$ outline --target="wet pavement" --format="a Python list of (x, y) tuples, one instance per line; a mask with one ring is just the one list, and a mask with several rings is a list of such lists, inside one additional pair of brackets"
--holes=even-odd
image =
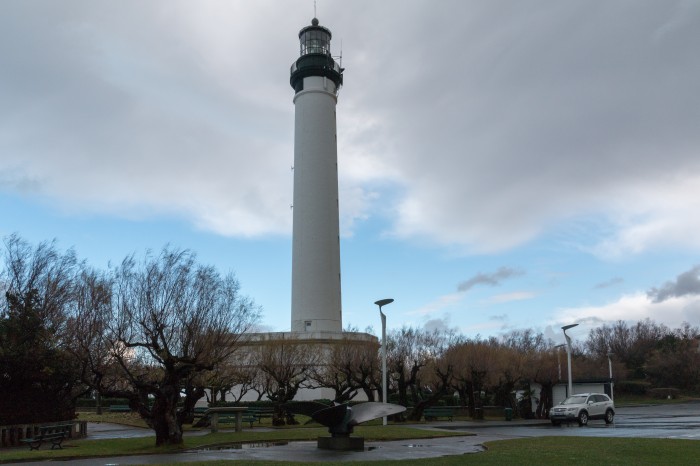
[[(629, 407), (618, 408), (614, 424), (608, 426), (602, 421), (591, 421), (587, 427), (579, 427), (576, 423), (554, 427), (547, 421), (457, 421), (415, 425), (411, 427), (429, 430), (439, 430), (464, 431), (465, 436), (444, 438), (365, 443), (365, 452), (338, 452), (318, 450), (315, 441), (293, 442), (283, 445), (258, 444), (245, 447), (214, 450), (199, 450), (176, 454), (131, 456), (75, 460), (70, 460), (69, 464), (79, 466), (146, 464), (170, 464), (183, 462), (225, 460), (257, 460), (313, 462), (324, 461), (371, 461), (427, 458), (484, 451), (483, 443), (495, 440), (549, 436), (621, 437), (634, 438), (676, 438), (700, 440), (700, 403)], [(102, 423), (98, 424), (88, 423), (89, 439), (141, 437), (154, 435), (149, 430)], [(24, 465), (46, 465), (55, 461), (43, 461), (34, 463), (20, 463)], [(187, 432), (187, 435), (205, 435), (208, 431)]]
[[(555, 436), (612, 437), (623, 438), (671, 438), (700, 440), (700, 403), (684, 403), (684, 404), (625, 407), (617, 408), (614, 424), (606, 425), (604, 421), (600, 420), (589, 421), (588, 427), (580, 427), (574, 422), (556, 427), (547, 422), (528, 425), (521, 423), (505, 426), (501, 423), (481, 427), (473, 425), (465, 426), (442, 426), (450, 430), (463, 430), (481, 435), (482, 432), (489, 432), (504, 438)], [(491, 428), (496, 428), (498, 432), (492, 432)]]

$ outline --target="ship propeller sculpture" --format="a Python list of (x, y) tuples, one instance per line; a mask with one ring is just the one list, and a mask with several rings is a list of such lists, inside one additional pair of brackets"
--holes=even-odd
[(330, 406), (317, 402), (296, 402), (285, 405), (286, 409), (292, 412), (309, 416), (315, 421), (327, 427), (331, 437), (318, 437), (318, 448), (333, 450), (364, 450), (364, 437), (349, 437), (356, 425), (375, 419), (400, 413), (407, 409), (403, 406), (394, 404), (377, 402), (369, 402), (361, 403), (351, 406), (347, 404), (335, 404)]

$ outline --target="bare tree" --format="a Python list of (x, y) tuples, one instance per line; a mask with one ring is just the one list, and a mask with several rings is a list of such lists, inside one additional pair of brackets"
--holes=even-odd
[(644, 379), (644, 363), (656, 347), (658, 342), (671, 332), (666, 326), (657, 324), (648, 318), (633, 325), (621, 320), (611, 324), (606, 324), (591, 330), (585, 344), (586, 351), (593, 357), (601, 360), (605, 359), (608, 352), (614, 353), (617, 359), (624, 362), (632, 378)]
[(402, 327), (401, 329), (391, 331), (387, 336), (387, 369), (390, 375), (389, 388), (394, 382), (398, 396), (398, 403), (404, 406), (409, 406), (408, 392), (410, 386), (415, 386), (420, 371), (428, 362), (429, 352), (424, 344), (425, 336), (423, 331), (410, 327)]
[[(81, 367), (81, 378), (90, 387), (103, 387), (108, 381), (112, 388), (117, 381), (116, 363), (109, 350), (109, 344), (105, 337), (111, 312), (112, 284), (110, 277), (94, 269), (84, 268), (75, 280), (75, 295), (74, 305), (69, 322), (70, 340), (70, 350), (79, 362)], [(97, 404), (97, 413), (102, 414), (101, 393), (96, 390)]]
[(389, 333), (387, 341), (388, 360), (387, 365), (391, 375), (391, 381), (395, 386), (398, 393), (399, 403), (405, 406), (409, 406), (409, 394), (415, 409), (407, 415), (409, 419), (419, 419), (424, 409), (436, 403), (439, 398), (445, 394), (448, 386), (452, 384), (453, 369), (451, 360), (445, 358), (446, 351), (452, 346), (459, 344), (464, 339), (452, 331), (429, 331), (408, 327), (404, 327)]
[(227, 395), (231, 397), (230, 401), (234, 402), (238, 402), (250, 392), (256, 392), (258, 401), (262, 399), (263, 391), (257, 368), (237, 358), (236, 362), (228, 362), (221, 365), (212, 371), (209, 371), (204, 375), (205, 381), (203, 385), (210, 389), (210, 394), (208, 400), (211, 403), (228, 401)]
[(378, 348), (378, 343), (374, 341), (359, 340), (348, 335), (344, 335), (342, 339), (331, 343), (320, 364), (312, 368), (310, 377), (318, 387), (324, 387), (333, 389), (335, 393), (334, 401), (339, 403), (351, 400), (358, 394), (359, 390), (363, 390), (369, 400), (374, 401), (374, 391), (377, 387), (379, 367)]
[(293, 400), (301, 387), (309, 386), (310, 382), (309, 376), (311, 369), (319, 364), (322, 360), (321, 349), (318, 345), (312, 345), (307, 341), (301, 341), (291, 335), (287, 337), (282, 335), (278, 338), (272, 339), (268, 338), (260, 341), (253, 350), (252, 361), (260, 372), (263, 389), (268, 398), (275, 404), (275, 412), (272, 420), (274, 425), (297, 424), (292, 413), (285, 411), (283, 405)]
[(421, 342), (424, 348), (423, 352), (427, 362), (424, 369), (418, 373), (414, 384), (410, 385), (410, 390), (414, 406), (413, 410), (408, 414), (408, 420), (419, 421), (425, 409), (438, 403), (454, 386), (454, 369), (453, 361), (448, 356), (449, 349), (463, 342), (464, 338), (453, 330), (435, 330), (431, 332), (423, 331)]
[(552, 347), (550, 348), (536, 351), (528, 355), (527, 366), (525, 372), (525, 376), (541, 386), (540, 395), (535, 412), (535, 416), (539, 418), (547, 418), (553, 403), (553, 386), (560, 381), (561, 355), (556, 353), (560, 348)]
[(460, 400), (466, 398), (466, 403), (469, 408), (470, 416), (477, 417), (477, 409), (481, 408), (483, 404), (482, 394), (484, 394), (486, 388), (493, 385), (496, 375), (499, 344), (497, 340), (493, 338), (482, 340), (478, 338), (459, 343), (450, 347), (446, 355), (449, 359), (454, 369), (454, 385), (460, 395)]
[[(214, 369), (236, 353), (242, 336), (258, 320), (260, 311), (249, 298), (241, 295), (239, 283), (233, 275), (222, 276), (211, 267), (197, 264), (194, 253), (186, 250), (166, 248), (157, 256), (148, 253), (142, 263), (138, 263), (133, 256), (127, 257), (114, 272), (110, 311), (105, 321), (93, 324), (104, 328), (102, 340), (91, 342), (93, 352), (98, 345), (105, 345), (111, 358), (108, 364), (92, 366), (95, 388), (104, 395), (124, 397), (155, 432), (157, 445), (182, 443), (182, 425), (190, 416), (195, 404), (205, 393), (199, 374)], [(92, 319), (88, 306), (79, 313), (76, 320), (88, 321)]]
[(38, 304), (36, 310), (43, 326), (47, 329), (56, 337), (65, 336), (66, 315), (73, 299), (73, 286), (75, 277), (81, 265), (78, 261), (75, 252), (71, 249), (62, 254), (57, 248), (55, 240), (50, 242), (41, 242), (34, 248), (16, 234), (11, 234), (5, 241), (5, 268), (2, 279), (3, 294), (10, 293), (20, 299), (33, 293)]
[[(538, 359), (537, 355), (548, 350), (554, 344), (545, 338), (544, 334), (538, 333), (531, 329), (511, 331), (503, 337), (500, 354), (498, 360), (499, 366), (497, 370), (498, 375), (495, 390), (495, 404), (510, 407), (524, 417), (531, 416), (531, 391), (526, 379), (530, 374), (530, 366)], [(525, 389), (525, 402), (519, 406), (516, 394), (516, 388)]]
[(674, 387), (682, 390), (695, 391), (700, 390), (700, 330), (696, 328), (685, 322), (682, 327), (675, 330), (659, 341), (657, 347), (646, 360), (645, 369), (648, 379), (654, 387), (661, 388)]

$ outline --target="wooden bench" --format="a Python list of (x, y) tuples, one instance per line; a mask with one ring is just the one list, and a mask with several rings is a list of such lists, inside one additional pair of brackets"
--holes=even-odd
[(60, 425), (39, 426), (39, 433), (33, 437), (21, 439), (20, 441), (29, 445), (30, 450), (38, 450), (44, 441), (50, 441), (52, 444), (51, 450), (56, 448), (63, 449), (61, 444), (64, 439), (70, 435), (73, 424), (58, 424)]
[(109, 412), (131, 412), (131, 408), (127, 405), (110, 405), (109, 408)]
[(453, 421), (454, 413), (454, 408), (448, 407), (437, 406), (435, 407), (430, 407), (425, 409), (423, 414), (426, 421), (435, 420), (441, 417), (446, 418), (450, 421)]

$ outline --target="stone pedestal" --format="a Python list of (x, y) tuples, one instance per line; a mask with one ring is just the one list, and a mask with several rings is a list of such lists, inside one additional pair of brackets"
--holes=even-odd
[(324, 436), (326, 437), (318, 437), (317, 446), (320, 449), (342, 451), (364, 451), (364, 437), (346, 437), (342, 436), (334, 437)]

